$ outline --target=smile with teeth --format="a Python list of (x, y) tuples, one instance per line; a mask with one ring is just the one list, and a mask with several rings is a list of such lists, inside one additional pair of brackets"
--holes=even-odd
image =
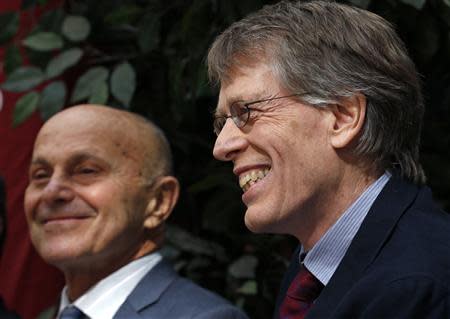
[(245, 192), (253, 185), (257, 183), (265, 177), (268, 173), (270, 169), (268, 168), (264, 168), (266, 169), (258, 169), (247, 172), (246, 173), (239, 176), (239, 184), (243, 191)]

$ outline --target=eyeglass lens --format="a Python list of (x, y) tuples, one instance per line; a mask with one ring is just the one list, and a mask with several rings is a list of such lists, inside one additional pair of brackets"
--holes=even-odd
[(230, 107), (230, 114), (235, 124), (238, 128), (242, 128), (247, 122), (249, 118), (250, 113), (250, 109), (243, 103), (239, 102), (235, 102), (237, 103), (233, 103)]

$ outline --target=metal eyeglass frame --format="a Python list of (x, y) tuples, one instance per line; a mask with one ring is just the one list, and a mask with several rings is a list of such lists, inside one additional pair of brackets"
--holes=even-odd
[(249, 122), (250, 116), (251, 111), (257, 110), (249, 107), (251, 105), (264, 102), (269, 102), (275, 100), (297, 96), (302, 96), (310, 93), (298, 93), (289, 95), (270, 98), (257, 100), (249, 102), (239, 101), (232, 103), (230, 107), (230, 115), (215, 116), (213, 121), (213, 125), (214, 133), (218, 136), (222, 130), (228, 118), (231, 118), (236, 126), (241, 129)]

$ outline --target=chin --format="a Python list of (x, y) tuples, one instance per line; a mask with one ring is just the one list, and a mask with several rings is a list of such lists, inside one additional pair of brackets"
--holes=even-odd
[(36, 248), (42, 258), (48, 263), (59, 268), (59, 265), (65, 264), (68, 261), (76, 259), (82, 256), (82, 252), (78, 248), (77, 246), (73, 245), (69, 245), (63, 242), (57, 243), (52, 242), (48, 242), (44, 245), (36, 245)]
[(259, 234), (264, 233), (281, 233), (275, 229), (277, 229), (276, 224), (277, 224), (274, 220), (266, 219), (262, 218), (264, 214), (259, 214), (256, 212), (252, 212), (248, 210), (247, 211), (244, 219), (246, 227), (251, 231), (251, 232)]

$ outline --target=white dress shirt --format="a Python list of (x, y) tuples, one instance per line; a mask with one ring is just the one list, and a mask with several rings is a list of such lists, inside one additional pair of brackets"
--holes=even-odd
[[(308, 270), (325, 285), (327, 285), (343, 258), (355, 236), (373, 204), (380, 193), (391, 177), (391, 173), (385, 172), (382, 176), (367, 188), (360, 196), (343, 214), (336, 222), (313, 247), (307, 254), (303, 262)], [(302, 247), (300, 255), (304, 252)]]
[(78, 308), (91, 319), (112, 319), (115, 314), (126, 299), (141, 280), (163, 257), (157, 252), (138, 259), (124, 266), (100, 281), (71, 304), (67, 295), (67, 286), (63, 289), (57, 318), (60, 318), (61, 313), (65, 307), (73, 305)]

